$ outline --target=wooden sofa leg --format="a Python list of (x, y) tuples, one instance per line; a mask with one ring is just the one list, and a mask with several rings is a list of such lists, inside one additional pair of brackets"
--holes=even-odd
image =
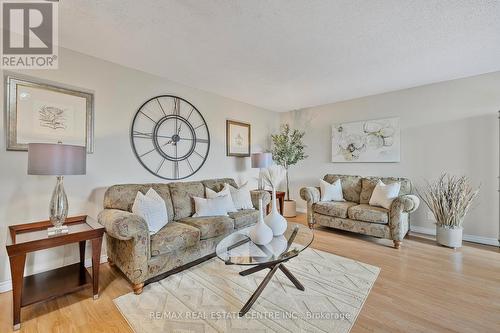
[(114, 266), (115, 265), (111, 258), (109, 257), (108, 256), (107, 261), (110, 266)]
[(314, 224), (312, 223), (308, 223), (309, 228), (312, 230), (314, 229)]
[(394, 243), (394, 247), (395, 249), (399, 249), (401, 247), (402, 241), (394, 240), (393, 243)]
[(133, 290), (136, 295), (140, 295), (143, 291), (144, 283), (140, 283), (136, 284), (133, 284), (132, 286)]

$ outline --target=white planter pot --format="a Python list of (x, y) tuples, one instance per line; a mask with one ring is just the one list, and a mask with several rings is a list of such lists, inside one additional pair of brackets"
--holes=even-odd
[(272, 231), (274, 236), (279, 236), (283, 235), (287, 228), (287, 221), (283, 216), (279, 214), (277, 207), (276, 196), (276, 191), (273, 187), (272, 196), (272, 208), (270, 214), (265, 217), (265, 223), (270, 227)]
[(452, 248), (458, 248), (462, 246), (463, 228), (459, 228), (453, 229), (440, 226), (436, 225), (436, 238), (438, 243), (445, 246)]
[(286, 217), (296, 217), (296, 202), (293, 200), (285, 200), (284, 203), (283, 212), (283, 216)]

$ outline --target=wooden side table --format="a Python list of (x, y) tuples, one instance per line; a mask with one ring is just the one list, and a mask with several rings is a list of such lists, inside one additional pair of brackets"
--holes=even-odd
[[(9, 226), (10, 238), (6, 247), (10, 263), (13, 294), (13, 330), (19, 330), (21, 319), (21, 308), (39, 302), (48, 300), (92, 286), (94, 299), (98, 299), (98, 284), (100, 257), (103, 234), (105, 229), (97, 222), (86, 216), (68, 217), (65, 223), (69, 228), (69, 233), (48, 237), (47, 228), (52, 227), (51, 221), (45, 221)], [(32, 252), (64, 245), (79, 242), (80, 262), (37, 274), (24, 277), (26, 254)], [(88, 239), (92, 245), (92, 277), (84, 267), (85, 253), (85, 246)]]
[[(279, 211), (282, 215), (283, 213), (284, 206), (285, 192), (277, 191), (276, 191), (276, 198), (279, 204)], [(267, 214), (269, 214), (271, 210), (271, 204), (270, 202), (267, 206), (266, 211)], [(272, 190), (267, 190), (271, 195), (272, 195)]]

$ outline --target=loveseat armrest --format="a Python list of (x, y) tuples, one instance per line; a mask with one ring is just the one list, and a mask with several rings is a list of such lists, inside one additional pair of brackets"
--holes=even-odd
[(252, 203), (255, 209), (259, 209), (259, 199), (262, 198), (264, 208), (265, 207), (271, 202), (271, 196), (269, 192), (265, 190), (252, 190), (251, 192), (250, 190)]
[(409, 228), (408, 214), (417, 210), (420, 204), (420, 200), (417, 196), (413, 195), (402, 195), (395, 199), (391, 205), (389, 223), (390, 234), (391, 238), (394, 242), (396, 248), (400, 248), (399, 247)]
[(417, 196), (413, 195), (402, 195), (395, 199), (392, 204), (391, 209), (393, 211), (403, 212), (406, 213), (411, 213), (417, 210), (420, 204), (420, 200)]
[(307, 205), (307, 221), (310, 228), (313, 229), (315, 223), (314, 219), (314, 215), (313, 206), (315, 203), (319, 202), (321, 197), (320, 194), (320, 189), (317, 187), (303, 187), (300, 191), (300, 195), (302, 199), (306, 201)]
[(320, 201), (320, 189), (316, 187), (302, 187), (300, 191), (300, 195), (302, 199), (306, 201), (308, 203), (313, 204)]
[(137, 215), (126, 211), (115, 209), (105, 209), (99, 214), (98, 219), (99, 223), (104, 226), (108, 235), (119, 240), (128, 240), (142, 236), (149, 239), (149, 230), (147, 224), (144, 219)]

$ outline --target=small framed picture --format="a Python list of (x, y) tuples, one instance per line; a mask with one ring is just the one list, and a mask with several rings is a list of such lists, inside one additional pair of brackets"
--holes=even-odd
[(246, 123), (239, 122), (230, 120), (226, 120), (226, 140), (227, 156), (244, 157), (250, 157), (251, 137), (251, 125)]
[(5, 95), (8, 100), (6, 104), (7, 129), (7, 150), (22, 151), (27, 151), (28, 143), (59, 143), (86, 146), (88, 153), (92, 153), (94, 149), (93, 141), (94, 129), (94, 118), (93, 107), (94, 99), (92, 93), (74, 90), (42, 82), (36, 79), (19, 78), (12, 76), (5, 76)]

